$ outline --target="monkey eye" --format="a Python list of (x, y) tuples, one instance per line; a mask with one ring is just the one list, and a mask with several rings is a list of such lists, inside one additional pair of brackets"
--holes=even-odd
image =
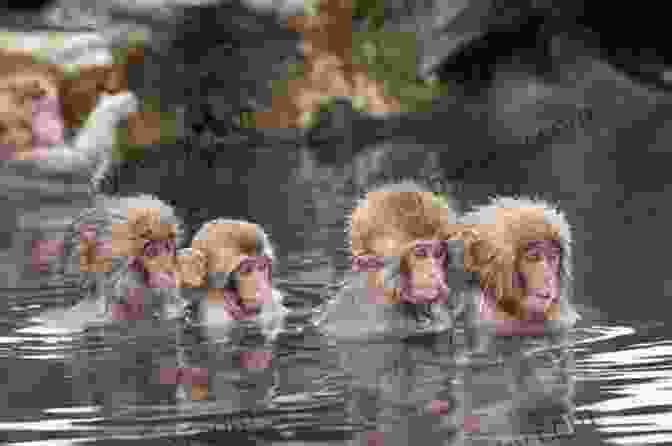
[(158, 256), (162, 254), (174, 254), (176, 251), (176, 246), (173, 240), (151, 240), (145, 243), (144, 252), (145, 256), (150, 257), (154, 257)]
[(529, 261), (534, 262), (538, 262), (543, 260), (543, 256), (538, 252), (528, 252), (526, 255), (526, 259)]
[(414, 249), (414, 255), (417, 257), (423, 258), (428, 256), (429, 255), (427, 247), (423, 246), (419, 246)]
[(270, 265), (270, 261), (267, 257), (263, 256), (257, 256), (259, 257), (248, 258), (242, 261), (238, 269), (239, 272), (243, 274), (247, 274), (251, 273), (256, 270), (259, 271), (265, 271)]
[(248, 274), (254, 271), (254, 267), (255, 267), (254, 263), (250, 262), (242, 262), (239, 268), (239, 272), (243, 274)]
[(433, 257), (437, 259), (439, 259), (443, 257), (447, 252), (447, 248), (445, 243), (440, 243), (440, 244), (436, 246), (433, 253)]

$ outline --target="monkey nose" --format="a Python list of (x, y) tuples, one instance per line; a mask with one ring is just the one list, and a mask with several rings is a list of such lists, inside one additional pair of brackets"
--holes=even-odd
[(551, 294), (549, 291), (545, 290), (540, 290), (535, 293), (535, 295), (538, 299), (543, 300), (548, 300), (551, 298)]

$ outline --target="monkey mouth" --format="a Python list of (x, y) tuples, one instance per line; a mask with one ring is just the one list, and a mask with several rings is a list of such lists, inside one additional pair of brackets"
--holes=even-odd
[(442, 281), (429, 287), (417, 287), (412, 284), (410, 278), (402, 276), (400, 285), (400, 299), (405, 302), (413, 304), (417, 304), (432, 303), (447, 300), (451, 291), (446, 284)]
[(152, 272), (147, 274), (147, 285), (151, 288), (174, 289), (177, 285), (177, 278), (175, 274), (171, 272)]

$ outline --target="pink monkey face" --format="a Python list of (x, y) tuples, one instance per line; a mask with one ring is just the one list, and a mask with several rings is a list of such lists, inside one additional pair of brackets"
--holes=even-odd
[(177, 264), (175, 259), (176, 251), (176, 245), (175, 241), (171, 239), (165, 240), (152, 240), (147, 242), (144, 248), (142, 259), (144, 267), (148, 274), (147, 285), (153, 288), (166, 288), (168, 289), (177, 287), (176, 274)]
[(33, 142), (36, 147), (59, 145), (64, 144), (64, 123), (60, 108), (60, 105), (57, 97), (44, 96), (36, 100), (33, 107)]
[(240, 264), (237, 270), (238, 274), (238, 293), (242, 303), (246, 306), (252, 308), (260, 307), (263, 303), (271, 302), (272, 298), (271, 272), (272, 262), (270, 258), (266, 256), (258, 256), (254, 257), (246, 257)]
[(560, 297), (560, 272), (562, 249), (559, 243), (555, 241), (538, 241), (528, 244), (519, 261), (517, 280), (517, 285), (525, 289), (526, 300), (525, 304), (530, 318), (535, 319), (543, 319), (546, 312), (551, 304), (557, 302)]
[(449, 293), (444, 266), (448, 255), (448, 249), (445, 241), (437, 240), (423, 241), (416, 242), (404, 259), (407, 271), (402, 271), (401, 284), (401, 299), (410, 303), (427, 303), (447, 298)]

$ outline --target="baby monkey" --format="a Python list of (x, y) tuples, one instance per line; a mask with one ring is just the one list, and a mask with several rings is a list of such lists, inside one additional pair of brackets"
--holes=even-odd
[(281, 293), (272, 287), (272, 267), (274, 260), (274, 253), (267, 234), (259, 225), (242, 220), (216, 219), (204, 224), (194, 237), (190, 248), (181, 250), (178, 254), (178, 263), (180, 267), (179, 282), (182, 294), (196, 305), (195, 319), (214, 335), (215, 326), (226, 332), (238, 322), (247, 321), (254, 323), (270, 338), (277, 336), (288, 310), (283, 306)]
[(177, 291), (176, 275), (177, 271), (176, 250), (182, 239), (182, 224), (171, 206), (151, 195), (140, 195), (128, 197), (110, 197), (101, 195), (97, 197), (95, 206), (82, 212), (71, 226), (69, 235), (66, 239), (63, 260), (63, 272), (77, 274), (81, 285), (90, 300), (97, 301), (101, 316), (105, 319), (120, 320), (162, 318), (168, 315), (179, 316), (183, 306)]
[(544, 334), (573, 326), (580, 317), (570, 302), (572, 283), (571, 228), (564, 213), (546, 201), (523, 198), (500, 197), (492, 199), (489, 204), (475, 208), (463, 216), (461, 222), (470, 229), (461, 233), (466, 246), (465, 267), (480, 276), (479, 305), (480, 319), (483, 325), (494, 327), (497, 334), (502, 335)]
[[(450, 202), (444, 204), (430, 191), (410, 180), (383, 186), (369, 192), (360, 200), (350, 216), (349, 242), (353, 260), (353, 272), (365, 273), (365, 277), (356, 279), (346, 292), (327, 305), (322, 323), (329, 331), (342, 332), (339, 327), (352, 323), (359, 326), (357, 330), (346, 329), (350, 332), (387, 332), (400, 330), (408, 334), (444, 331), (455, 326), (455, 320), (465, 307), (461, 297), (466, 284), (463, 263), (463, 242), (452, 237), (458, 232), (457, 215)], [(344, 296), (349, 293), (357, 295), (357, 302)]]

